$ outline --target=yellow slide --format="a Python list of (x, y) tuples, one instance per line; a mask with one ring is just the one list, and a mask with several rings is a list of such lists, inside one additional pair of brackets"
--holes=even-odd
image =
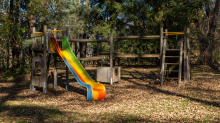
[(62, 46), (62, 51), (60, 48), (55, 38), (53, 37), (51, 37), (50, 44), (50, 48), (53, 53), (59, 53), (59, 54), (64, 61), (68, 67), (79, 83), (81, 85), (87, 88), (87, 100), (101, 100), (106, 98), (106, 90), (104, 85), (100, 83), (94, 82), (94, 81), (89, 75), (79, 61), (72, 51), (70, 47), (68, 39), (64, 37), (63, 39)]

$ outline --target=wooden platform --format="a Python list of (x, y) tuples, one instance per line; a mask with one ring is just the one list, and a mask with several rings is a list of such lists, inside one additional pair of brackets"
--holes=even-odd
[[(99, 54), (102, 55), (110, 55), (110, 51), (100, 51)], [(119, 54), (119, 51), (113, 51), (113, 54)]]
[(35, 33), (30, 35), (32, 36), (30, 37), (40, 37), (45, 35), (42, 33)]
[(159, 59), (159, 54), (120, 54), (113, 56), (116, 58), (146, 58), (153, 57), (151, 58), (155, 57), (158, 57)]
[(109, 55), (100, 55), (91, 57), (83, 58), (79, 58), (79, 60), (86, 60), (84, 61), (89, 60), (100, 60), (105, 58), (109, 58)]
[[(69, 39), (69, 42), (110, 42), (110, 40), (105, 40), (91, 39)], [(62, 39), (57, 39), (57, 42), (62, 42)]]
[(121, 36), (113, 37), (113, 39), (160, 39), (160, 35), (151, 35), (147, 36)]

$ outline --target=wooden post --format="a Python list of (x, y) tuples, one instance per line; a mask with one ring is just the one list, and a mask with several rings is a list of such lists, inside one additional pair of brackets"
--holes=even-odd
[[(115, 39), (117, 40), (117, 50), (119, 53), (120, 55), (120, 40), (119, 39)], [(118, 66), (120, 66), (120, 58), (118, 58)], [(120, 31), (117, 31), (117, 36), (120, 36)]]
[(57, 86), (57, 54), (54, 54), (54, 88), (58, 87)]
[(180, 86), (181, 85), (181, 81), (182, 67), (182, 57), (183, 43), (183, 39), (181, 39), (180, 42), (180, 52), (179, 63), (179, 67), (178, 80), (178, 85)]
[(52, 30), (50, 29), (48, 29), (48, 53), (52, 53), (52, 51), (50, 49), (50, 39), (52, 36)]
[[(117, 42), (114, 42), (113, 40), (114, 47), (114, 51), (113, 52), (117, 51)], [(113, 59), (113, 66), (115, 66), (115, 63), (116, 59)], [(116, 55), (114, 53), (113, 53), (113, 55)], [(117, 39), (116, 38), (116, 40), (117, 40)], [(113, 57), (114, 57), (114, 56), (113, 56)]]
[[(67, 36), (64, 35), (66, 35), (66, 31), (64, 30), (62, 30), (62, 38)], [(60, 47), (61, 47), (62, 50), (62, 42)]]
[[(54, 60), (54, 84), (53, 85), (55, 89), (57, 86), (57, 54), (53, 54)], [(48, 40), (49, 42), (49, 38), (50, 36), (49, 35), (52, 35), (51, 33), (53, 32), (50, 30), (48, 30), (48, 36)], [(54, 38), (58, 39), (57, 38), (57, 35), (55, 30), (54, 32)], [(53, 29), (56, 30), (56, 28)], [(49, 48), (49, 45), (48, 46)]]
[(43, 93), (47, 93), (47, 88), (46, 73), (46, 32), (47, 26), (45, 25), (43, 26), (44, 32), (44, 38), (43, 51), (44, 49), (43, 54), (43, 63), (40, 64), (43, 64), (44, 68), (43, 66), (43, 71), (41, 72), (44, 72), (40, 74), (43, 76), (43, 82), (44, 84), (43, 89)]
[(187, 82), (188, 82), (187, 79), (187, 41), (186, 36), (187, 38), (186, 34), (187, 36), (186, 31), (186, 27), (184, 27), (184, 81)]
[(113, 68), (113, 59), (112, 61), (113, 55), (113, 51), (112, 53), (113, 47), (113, 37), (112, 30), (110, 30), (110, 61), (111, 75), (110, 73), (111, 77), (111, 84), (113, 84), (113, 71), (114, 73)]
[[(117, 39), (117, 46), (118, 50), (117, 50), (119, 53), (120, 55), (120, 41), (121, 40)], [(120, 36), (120, 31), (117, 31), (117, 36)]]
[[(99, 55), (100, 47), (100, 45), (98, 41), (97, 43), (97, 55)], [(99, 31), (97, 31), (97, 39), (99, 39)]]
[[(35, 53), (32, 49), (32, 59), (31, 57), (32, 65), (32, 69), (31, 78), (31, 82), (30, 89), (35, 90), (34, 87), (35, 86), (31, 84), (33, 84), (33, 79), (35, 79), (34, 76), (35, 69), (34, 71), (35, 68), (34, 65), (35, 67), (35, 62), (33, 62), (33, 58), (35, 57)], [(32, 48), (35, 48), (35, 37), (33, 37), (32, 46)], [(35, 34), (35, 28), (34, 26), (32, 31), (34, 31), (31, 33)], [(8, 49), (8, 55), (9, 53), (9, 47), (7, 47)], [(9, 68), (9, 65), (8, 67), (9, 64), (7, 64), (7, 68)], [(9, 63), (9, 62), (10, 61), (6, 62)], [(7, 60), (9, 60), (8, 58)], [(34, 64), (33, 65), (33, 63), (34, 63)]]
[[(69, 69), (66, 64), (66, 91), (69, 90)], [(65, 37), (69, 40), (69, 36), (68, 27), (66, 27), (66, 31), (65, 35), (66, 33)]]
[(52, 30), (50, 29), (48, 29), (48, 53), (49, 57), (48, 55), (47, 68), (46, 77), (46, 81), (48, 81), (49, 69), (51, 56), (52, 51), (50, 49), (50, 39), (52, 36)]
[[(81, 42), (81, 53), (80, 51), (81, 55), (80, 53), (80, 58), (85, 58), (86, 56), (86, 51), (87, 43), (85, 42)], [(81, 64), (82, 64), (84, 68), (85, 66), (85, 61), (83, 60), (81, 60)], [(81, 38), (86, 39), (86, 33), (85, 33), (81, 36), (84, 36)]]
[[(57, 39), (57, 33), (58, 32), (54, 31), (54, 38)], [(56, 30), (56, 28), (53, 29)]]
[[(161, 65), (162, 63), (161, 68), (161, 75), (160, 84), (163, 85), (164, 73), (164, 68), (165, 58), (166, 48), (167, 34), (168, 33), (165, 33), (164, 42), (163, 41), (163, 46), (162, 50), (163, 48), (162, 53), (162, 61)], [(169, 32), (168, 31), (166, 28), (165, 31), (165, 32)]]
[[(36, 45), (36, 39), (37, 38), (33, 37), (32, 48), (36, 48), (37, 43)], [(35, 57), (35, 53), (32, 49), (32, 57)], [(33, 34), (35, 34), (35, 27), (33, 27)]]
[(189, 40), (190, 34), (190, 30), (188, 27), (186, 31), (187, 31), (186, 37), (187, 49), (187, 54), (186, 58), (187, 60), (187, 64), (186, 62), (187, 66), (185, 67), (187, 67), (186, 80), (186, 82), (190, 82), (191, 67), (190, 58), (190, 38)]
[(74, 52), (77, 58), (78, 51), (77, 50), (77, 43), (76, 41), (74, 45), (75, 49), (74, 48), (75, 52)]
[(163, 44), (163, 27), (161, 25), (160, 30), (160, 70), (161, 68), (162, 58)]
[[(99, 51), (102, 51), (102, 42), (100, 42)], [(100, 38), (99, 33), (97, 34), (98, 40)], [(98, 30), (98, 32), (99, 32), (99, 31)]]
[(75, 54), (75, 42), (71, 42), (71, 48), (74, 54)]

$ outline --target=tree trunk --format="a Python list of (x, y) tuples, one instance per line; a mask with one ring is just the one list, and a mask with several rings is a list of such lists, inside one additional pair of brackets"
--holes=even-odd
[[(10, 56), (10, 52), (9, 48), (10, 50), (9, 44), (12, 40), (13, 36), (13, 28), (14, 22), (13, 24), (14, 20), (14, 16), (13, 13), (14, 7), (14, 3), (13, 5), (14, 0), (10, 0), (10, 6), (9, 15), (9, 19), (10, 23), (13, 23), (11, 24), (10, 24), (9, 29), (10, 27), (10, 31), (9, 42), (7, 44), (7, 54), (8, 52), (7, 59), (7, 67), (8, 69), (10, 65), (8, 64), (10, 64), (9, 61)], [(12, 63), (13, 65), (13, 61), (12, 59)]]
[(10, 55), (9, 50), (10, 52), (9, 47), (9, 43), (7, 41), (7, 57), (6, 55), (7, 59), (6, 62), (7, 60), (7, 69), (9, 69), (9, 65), (10, 67), (9, 63), (10, 65), (9, 60)]
[(28, 19), (27, 17), (28, 21), (28, 29), (29, 27), (28, 34), (28, 38), (31, 38), (31, 34), (33, 30), (32, 31), (33, 27), (32, 29), (33, 23), (31, 21), (32, 10), (31, 12), (30, 7), (28, 7), (28, 5), (30, 1), (31, 0), (24, 0), (26, 7), (25, 5), (28, 15)]
[(210, 3), (206, 3), (205, 7), (206, 11), (206, 15), (209, 19), (207, 21), (207, 31), (206, 31), (204, 31), (204, 27), (203, 27), (205, 24), (201, 15), (203, 13), (199, 12), (203, 10), (201, 10), (197, 13), (200, 15), (198, 15), (200, 19), (198, 20), (196, 26), (198, 31), (199, 30), (202, 34), (206, 35), (204, 34), (207, 32), (207, 36), (205, 37), (201, 36), (203, 35), (198, 35), (198, 37), (200, 44), (201, 44), (200, 49), (199, 63), (202, 64), (208, 64), (212, 67), (215, 68), (213, 58), (212, 51), (213, 53), (214, 45), (215, 33), (217, 26), (219, 12), (220, 4), (220, 0), (216, 0), (215, 5), (213, 10), (210, 6)]
[[(13, 36), (12, 43), (12, 61), (13, 65), (12, 68), (19, 68), (20, 66), (19, 58), (20, 50), (19, 44), (20, 40), (18, 39), (16, 35), (15, 36), (13, 32), (12, 34), (12, 38)], [(15, 20), (14, 25), (14, 27), (18, 28), (17, 24), (18, 26), (19, 24), (19, 5), (18, 5), (16, 5), (14, 9), (15, 9), (15, 11), (13, 15), (14, 15), (13, 18)], [(18, 4), (19, 2), (19, 0), (16, 0), (16, 3)]]

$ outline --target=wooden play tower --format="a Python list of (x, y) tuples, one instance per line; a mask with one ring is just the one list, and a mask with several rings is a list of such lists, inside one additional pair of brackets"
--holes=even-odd
[[(106, 60), (110, 62), (109, 67), (104, 67), (98, 64), (97, 71), (97, 82), (109, 83), (112, 84), (115, 82), (120, 82), (121, 76), (120, 58), (156, 58), (160, 59), (160, 84), (163, 85), (165, 79), (178, 79), (178, 85), (182, 84), (181, 83), (181, 75), (184, 75), (183, 80), (190, 83), (190, 43), (189, 38), (190, 34), (189, 32), (189, 28), (184, 28), (184, 32), (169, 32), (166, 28), (164, 32), (162, 26), (160, 29), (160, 35), (135, 36), (120, 36), (119, 30), (117, 36), (113, 36), (113, 32), (114, 31), (110, 30), (110, 40), (100, 40), (98, 31), (96, 39), (68, 39), (71, 44), (78, 42), (89, 42), (93, 43), (93, 42), (97, 43), (97, 56), (84, 58), (79, 58), (79, 60), (94, 60), (98, 61), (98, 63), (102, 60)], [(30, 89), (35, 90), (35, 86), (39, 87), (43, 87), (43, 92), (46, 93), (47, 91), (47, 83), (48, 79), (51, 56), (55, 57), (54, 58), (54, 70), (53, 74), (54, 78), (54, 88), (58, 87), (57, 86), (57, 65), (56, 65), (58, 61), (60, 56), (56, 53), (52, 53), (50, 49), (50, 39), (52, 35), (56, 38), (56, 32), (59, 31), (55, 29), (53, 30), (49, 29), (47, 30), (47, 26), (44, 26), (44, 32), (35, 32), (35, 27), (33, 27), (33, 32), (32, 36), (33, 40), (32, 47), (32, 65), (31, 82)], [(135, 39), (160, 39), (160, 54), (120, 54), (120, 40), (125, 39), (132, 40)], [(168, 49), (167, 45), (168, 35), (183, 35), (183, 38), (179, 41), (180, 43), (179, 49)], [(102, 42), (110, 42), (110, 51), (102, 51)], [(66, 90), (68, 90), (69, 84), (69, 71), (66, 66)], [(68, 37), (68, 28), (64, 29), (66, 30), (62, 30), (62, 37)], [(36, 72), (36, 63), (40, 64), (40, 71)], [(58, 44), (62, 46), (62, 39), (57, 39)], [(168, 76), (173, 73), (179, 73), (175, 76)], [(116, 58), (118, 62), (118, 66), (115, 66), (115, 62)], [(114, 48), (112, 47), (114, 43)]]

